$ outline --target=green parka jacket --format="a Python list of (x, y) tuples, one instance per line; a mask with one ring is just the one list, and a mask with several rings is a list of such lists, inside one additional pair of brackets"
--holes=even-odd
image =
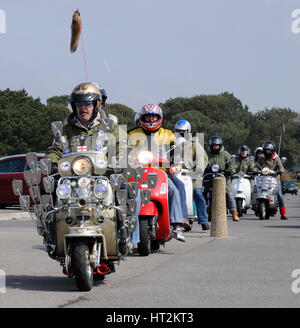
[(233, 162), (234, 162), (235, 167), (235, 171), (233, 172), (237, 173), (241, 171), (245, 172), (246, 173), (250, 172), (257, 171), (256, 165), (254, 161), (248, 156), (243, 158), (238, 155)]
[[(231, 155), (224, 149), (223, 145), (218, 153), (219, 154), (215, 154), (209, 150), (207, 153), (208, 155), (209, 163), (210, 165), (217, 164), (218, 164), (221, 170), (231, 170), (234, 174), (235, 170), (235, 167), (234, 160), (231, 160)], [(232, 192), (231, 182), (231, 178), (228, 176), (226, 176), (226, 192)]]
[[(67, 141), (71, 138), (75, 136), (97, 136), (99, 130), (105, 130), (105, 127), (101, 121), (101, 119), (108, 118), (108, 115), (102, 110), (98, 112), (98, 113), (96, 118), (88, 129), (87, 129), (78, 123), (76, 118), (72, 112), (66, 119), (63, 126), (63, 135)], [(112, 125), (112, 129), (111, 133), (108, 133), (108, 144), (112, 146), (115, 142), (116, 152), (116, 156), (122, 156), (124, 150), (127, 146), (127, 132), (120, 129), (118, 125), (113, 122)], [(58, 163), (63, 153), (63, 148), (61, 143), (57, 139), (53, 145), (46, 150), (46, 156), (51, 159), (52, 163)]]

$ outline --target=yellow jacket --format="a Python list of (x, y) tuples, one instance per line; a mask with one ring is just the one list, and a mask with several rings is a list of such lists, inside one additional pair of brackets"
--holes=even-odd
[(167, 150), (173, 148), (176, 141), (176, 138), (174, 134), (171, 130), (167, 129), (161, 128), (155, 132), (154, 133), (146, 134), (142, 128), (137, 128), (135, 129), (130, 131), (128, 135), (128, 146), (134, 148), (140, 146), (144, 146), (148, 145), (147, 149), (150, 149), (151, 145), (151, 139), (154, 144), (158, 147), (158, 150), (162, 150), (164, 145), (166, 149)]
[[(171, 145), (171, 146), (176, 142), (176, 138), (172, 131), (167, 129), (161, 128), (159, 130), (149, 135), (153, 138), (153, 142), (161, 149), (162, 146), (166, 146)], [(129, 132), (128, 139), (128, 146), (133, 147), (144, 145), (147, 140), (147, 135), (142, 128), (137, 128)]]

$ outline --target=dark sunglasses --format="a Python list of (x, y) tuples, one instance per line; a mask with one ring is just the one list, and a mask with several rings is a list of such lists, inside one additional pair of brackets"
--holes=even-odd
[(85, 101), (87, 102), (79, 103), (81, 102), (76, 102), (74, 103), (76, 107), (88, 106), (92, 104), (94, 102), (90, 101)]

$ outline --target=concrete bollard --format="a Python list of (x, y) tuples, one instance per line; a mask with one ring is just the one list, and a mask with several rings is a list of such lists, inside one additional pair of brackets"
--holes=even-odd
[(228, 237), (227, 221), (226, 204), (226, 197), (225, 190), (226, 182), (224, 178), (220, 177), (216, 177), (213, 182), (213, 191), (211, 209), (211, 230), (210, 237)]

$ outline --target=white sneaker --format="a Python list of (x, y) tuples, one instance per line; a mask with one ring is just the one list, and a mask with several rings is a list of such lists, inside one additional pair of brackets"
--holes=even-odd
[(183, 232), (184, 228), (177, 226), (172, 232), (173, 238), (174, 238), (179, 241), (184, 242), (186, 241), (184, 237)]

